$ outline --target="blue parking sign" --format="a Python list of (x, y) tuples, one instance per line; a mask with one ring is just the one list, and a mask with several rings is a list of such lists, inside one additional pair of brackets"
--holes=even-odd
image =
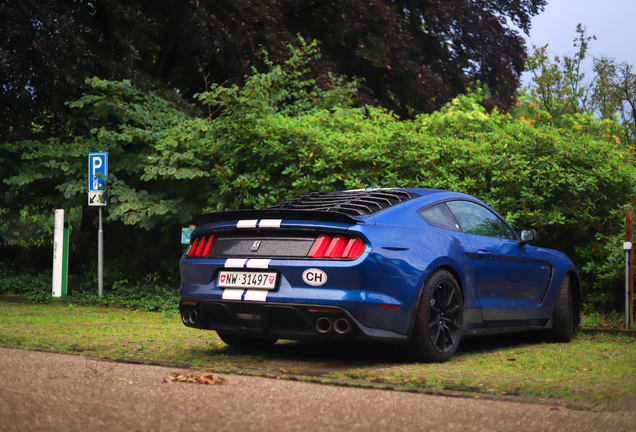
[(106, 206), (107, 202), (104, 195), (106, 192), (106, 178), (108, 175), (108, 152), (95, 152), (88, 155), (88, 206)]

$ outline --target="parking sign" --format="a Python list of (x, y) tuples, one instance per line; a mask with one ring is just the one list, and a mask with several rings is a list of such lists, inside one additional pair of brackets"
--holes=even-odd
[(96, 152), (88, 154), (88, 206), (107, 206), (107, 201), (104, 196), (106, 189), (106, 178), (108, 175), (108, 152)]

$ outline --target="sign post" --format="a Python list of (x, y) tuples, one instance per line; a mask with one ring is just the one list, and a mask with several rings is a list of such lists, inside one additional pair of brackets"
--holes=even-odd
[(62, 209), (55, 210), (54, 231), (53, 258), (52, 297), (61, 297), (67, 294), (68, 257), (69, 239), (69, 215)]
[(108, 152), (95, 152), (88, 155), (88, 205), (99, 207), (98, 249), (98, 293), (100, 297), (103, 295), (103, 241), (102, 218), (102, 208), (108, 204), (106, 197), (107, 190), (108, 162)]
[(629, 329), (633, 321), (633, 210), (627, 210), (626, 221), (626, 237), (624, 245), (626, 265), (625, 274), (625, 323), (626, 329)]

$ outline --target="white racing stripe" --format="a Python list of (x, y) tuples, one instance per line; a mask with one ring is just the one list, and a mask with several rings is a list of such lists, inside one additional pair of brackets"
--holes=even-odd
[(268, 269), (269, 264), (271, 261), (271, 259), (251, 259), (247, 260), (247, 268), (266, 269)]
[(258, 220), (239, 220), (237, 223), (237, 228), (255, 228), (257, 225)]
[(250, 290), (248, 289), (245, 294), (244, 299), (246, 301), (266, 301), (267, 295), (269, 291), (268, 290), (256, 289)]
[(225, 268), (244, 268), (244, 266), (247, 260), (245, 259), (237, 259), (233, 258), (231, 259), (227, 259), (225, 263)]
[(243, 295), (244, 289), (225, 289), (223, 292), (222, 299), (225, 300), (241, 300)]
[(281, 224), (282, 220), (283, 219), (262, 219), (258, 224), (259, 229), (260, 228), (279, 228)]

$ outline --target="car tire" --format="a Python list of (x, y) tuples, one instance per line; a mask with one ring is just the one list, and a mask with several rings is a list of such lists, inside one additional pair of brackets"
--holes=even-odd
[(562, 279), (556, 301), (553, 316), (553, 325), (549, 332), (549, 340), (553, 342), (570, 342), (574, 332), (574, 308), (569, 273)]
[(225, 343), (230, 346), (245, 349), (264, 349), (270, 347), (276, 343), (278, 339), (272, 338), (264, 338), (249, 336), (231, 332), (217, 331), (219, 338)]
[(436, 271), (428, 278), (423, 287), (411, 337), (407, 345), (409, 353), (413, 359), (419, 362), (444, 362), (449, 360), (457, 350), (461, 337), (463, 326), (463, 304), (461, 292), (457, 281), (450, 272), (441, 269)]

